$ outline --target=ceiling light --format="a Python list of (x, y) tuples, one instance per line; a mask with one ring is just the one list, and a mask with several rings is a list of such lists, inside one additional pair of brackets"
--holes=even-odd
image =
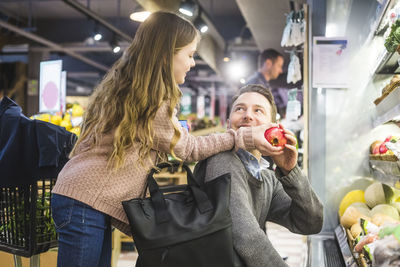
[(102, 34), (100, 33), (96, 33), (93, 38), (94, 38), (95, 41), (100, 41), (102, 38)]
[(231, 59), (227, 56), (226, 55), (223, 59), (224, 62), (229, 62), (230, 60)]
[(120, 52), (121, 48), (118, 43), (118, 40), (117, 40), (115, 35), (114, 34), (112, 41), (111, 39), (110, 45), (112, 49), (113, 53), (115, 53), (115, 54), (119, 52)]
[(204, 33), (208, 31), (208, 27), (207, 25), (200, 16), (201, 15), (199, 15), (194, 22), (195, 27), (202, 33)]
[(186, 1), (180, 4), (179, 12), (187, 16), (192, 17), (194, 15), (196, 7), (196, 4), (194, 2), (190, 1)]
[(134, 21), (142, 22), (146, 20), (150, 15), (151, 13), (150, 11), (140, 10), (141, 11), (136, 11), (130, 14), (130, 19)]
[(98, 24), (96, 23), (95, 22), (92, 38), (96, 41), (100, 41), (103, 37), (102, 33), (99, 30)]

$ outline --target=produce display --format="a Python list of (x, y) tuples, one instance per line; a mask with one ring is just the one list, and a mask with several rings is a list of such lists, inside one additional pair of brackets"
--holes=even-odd
[(34, 119), (45, 121), (63, 127), (67, 130), (75, 134), (79, 137), (81, 130), (80, 125), (82, 121), (82, 117), (84, 113), (83, 107), (76, 103), (74, 104), (67, 104), (66, 106), (67, 108), (64, 114), (59, 113), (53, 114), (45, 113), (34, 115), (29, 118)]
[(384, 44), (388, 52), (394, 52), (398, 49), (400, 42), (400, 20), (397, 20), (392, 24), (391, 29), (389, 34), (385, 40), (385, 44)]
[(360, 262), (364, 262), (369, 266), (400, 266), (400, 190), (379, 182), (375, 182), (368, 186), (365, 190), (354, 190), (347, 193), (340, 202), (339, 209), (340, 224), (345, 228), (348, 234), (350, 247), (355, 258)]
[(374, 100), (374, 104), (377, 105), (393, 91), (400, 86), (400, 75), (397, 74), (392, 77), (390, 81), (382, 90), (382, 95), (376, 99)]
[(391, 136), (391, 135), (382, 140), (377, 140), (373, 142), (370, 146), (370, 158), (376, 160), (398, 161), (397, 155), (396, 157), (395, 152), (390, 148), (392, 144), (396, 144), (396, 143), (400, 144), (399, 139), (400, 141), (400, 137), (396, 136)]

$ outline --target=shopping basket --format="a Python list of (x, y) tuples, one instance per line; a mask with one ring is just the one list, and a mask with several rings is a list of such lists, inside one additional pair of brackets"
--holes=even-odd
[(39, 179), (36, 183), (29, 185), (10, 187), (0, 187), (0, 250), (5, 251), (20, 256), (29, 257), (46, 251), (57, 246), (57, 237), (51, 214), (51, 191), (55, 183), (56, 179)]

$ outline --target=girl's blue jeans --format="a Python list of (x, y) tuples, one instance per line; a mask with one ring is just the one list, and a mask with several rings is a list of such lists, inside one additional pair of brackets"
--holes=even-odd
[(52, 214), (58, 236), (58, 245), (59, 243), (57, 265), (59, 267), (111, 267), (111, 230), (110, 217), (102, 212), (98, 211), (83, 203), (68, 197), (56, 194), (52, 194), (51, 206)]

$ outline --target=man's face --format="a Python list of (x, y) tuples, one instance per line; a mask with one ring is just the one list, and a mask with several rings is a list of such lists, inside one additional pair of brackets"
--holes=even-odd
[(275, 61), (269, 60), (267, 61), (270, 61), (270, 74), (271, 80), (275, 79), (279, 78), (278, 77), (283, 71), (284, 60), (283, 57), (280, 56), (276, 58)]
[(236, 130), (242, 127), (258, 126), (258, 125), (270, 123), (271, 121), (271, 106), (267, 98), (260, 94), (255, 92), (248, 92), (239, 96), (237, 100), (233, 104), (228, 123), (229, 128)]

